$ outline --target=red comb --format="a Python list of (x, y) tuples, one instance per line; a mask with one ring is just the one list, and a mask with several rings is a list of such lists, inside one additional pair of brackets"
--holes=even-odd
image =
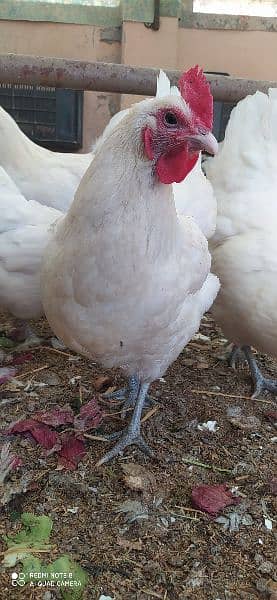
[(212, 129), (213, 119), (213, 97), (211, 93), (209, 84), (201, 68), (197, 65), (183, 74), (179, 81), (178, 85), (182, 96), (185, 101), (189, 106), (192, 111), (208, 129)]

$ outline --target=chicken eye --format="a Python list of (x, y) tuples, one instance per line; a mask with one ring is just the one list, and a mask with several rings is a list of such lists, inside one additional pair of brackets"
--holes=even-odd
[(177, 122), (177, 118), (173, 112), (168, 112), (166, 113), (165, 114), (164, 119), (166, 123), (166, 124), (171, 125), (177, 125), (178, 121)]

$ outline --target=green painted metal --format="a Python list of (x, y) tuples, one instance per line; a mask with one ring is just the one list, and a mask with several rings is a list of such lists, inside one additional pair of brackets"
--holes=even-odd
[(133, 1), (127, 0), (122, 0), (121, 3), (122, 13), (122, 17), (123, 21), (152, 22), (154, 17), (154, 4), (153, 0), (137, 0)]
[[(38, 21), (92, 25), (103, 27), (120, 27), (123, 21), (134, 21), (144, 23), (152, 23), (154, 14), (154, 0), (104, 0), (101, 5), (97, 5), (98, 0), (0, 0), (0, 20), (17, 20)], [(186, 7), (191, 5), (180, 0), (160, 0), (160, 16), (178, 18), (180, 27), (186, 28), (232, 30), (251, 31), (255, 30), (277, 32), (277, 18), (258, 17), (235, 15), (216, 15), (200, 13), (193, 13)]]
[(182, 13), (182, 0), (161, 0), (161, 16), (164, 17), (179, 17)]
[(23, 0), (0, 0), (0, 20), (19, 20), (70, 23), (86, 25), (105, 26), (119, 26), (122, 21), (120, 5), (115, 7), (103, 6), (95, 6), (81, 3), (74, 0), (69, 4), (64, 4), (58, 1), (57, 3)]
[[(99, 26), (116, 27), (120, 26), (123, 21), (133, 21), (149, 23), (153, 21), (154, 13), (154, 0), (119, 0), (117, 6), (110, 6), (104, 3), (100, 6), (95, 4), (93, 0), (74, 0), (64, 3), (63, 0), (55, 0), (57, 2), (37, 0), (0, 0), (0, 20), (16, 20), (39, 21), (82, 24)], [(161, 0), (161, 16), (174, 17), (178, 17), (182, 11), (182, 0)]]

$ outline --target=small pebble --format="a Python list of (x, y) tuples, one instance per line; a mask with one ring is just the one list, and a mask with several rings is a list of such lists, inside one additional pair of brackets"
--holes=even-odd
[(41, 378), (42, 382), (48, 385), (53, 386), (60, 385), (62, 381), (60, 377), (54, 372), (50, 372), (42, 374), (41, 373)]
[(266, 593), (267, 591), (267, 581), (264, 579), (259, 579), (256, 583), (256, 587), (258, 591), (262, 593)]
[(228, 417), (236, 417), (240, 416), (242, 412), (242, 408), (240, 406), (234, 405), (232, 405), (227, 408), (226, 413)]
[(265, 561), (261, 563), (258, 570), (262, 573), (267, 574), (271, 573), (272, 570), (274, 566), (270, 561)]

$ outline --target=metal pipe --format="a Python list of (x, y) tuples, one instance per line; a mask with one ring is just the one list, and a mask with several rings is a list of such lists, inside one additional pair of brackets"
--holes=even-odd
[[(159, 70), (154, 68), (134, 67), (121, 64), (79, 61), (70, 59), (32, 56), (11, 54), (1, 54), (0, 59), (0, 82), (4, 83), (17, 84), (21, 83), (54, 87), (87, 90), (102, 92), (133, 94), (147, 96), (155, 96), (156, 88), (156, 78)], [(257, 89), (266, 93), (269, 87), (277, 87), (277, 82), (270, 81), (260, 81), (241, 79), (237, 79), (230, 77), (206, 75), (211, 85), (211, 90), (215, 100), (222, 101), (236, 102), (249, 94), (253, 94)], [(182, 72), (165, 70), (172, 84), (176, 84)]]

